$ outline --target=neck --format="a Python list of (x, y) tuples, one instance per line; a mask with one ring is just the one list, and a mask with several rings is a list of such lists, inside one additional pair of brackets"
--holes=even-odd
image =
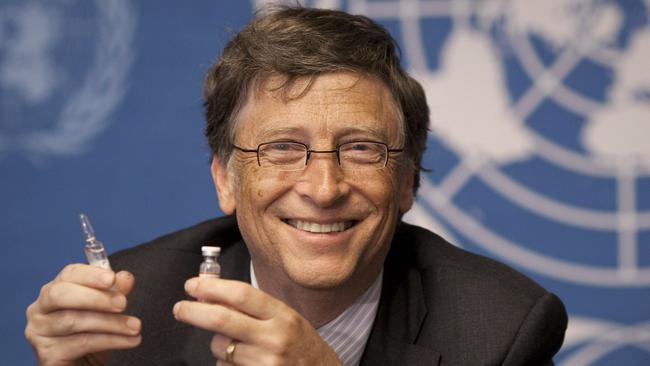
[(316, 329), (328, 323), (342, 313), (373, 284), (379, 274), (380, 270), (363, 277), (352, 276), (356, 281), (348, 281), (335, 287), (327, 288), (313, 288), (302, 286), (294, 282), (283, 273), (281, 280), (273, 277), (278, 275), (277, 270), (267, 270), (266, 266), (253, 264), (256, 278), (260, 289), (290, 306), (310, 322)]

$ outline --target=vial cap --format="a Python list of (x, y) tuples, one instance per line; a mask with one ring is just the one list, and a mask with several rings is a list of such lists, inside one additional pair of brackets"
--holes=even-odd
[(203, 257), (204, 256), (215, 256), (219, 254), (221, 249), (220, 247), (214, 246), (202, 246), (201, 248)]

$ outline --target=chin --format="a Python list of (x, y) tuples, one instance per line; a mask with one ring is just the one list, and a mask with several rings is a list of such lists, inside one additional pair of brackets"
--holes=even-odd
[(352, 276), (352, 271), (336, 266), (336, 268), (315, 266), (307, 263), (299, 263), (299, 267), (295, 268), (295, 270), (288, 270), (287, 273), (288, 277), (295, 283), (305, 288), (317, 290), (324, 290), (337, 288), (342, 286), (348, 282)]

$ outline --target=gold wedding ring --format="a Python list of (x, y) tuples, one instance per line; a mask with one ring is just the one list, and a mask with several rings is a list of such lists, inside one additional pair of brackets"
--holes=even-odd
[(234, 353), (235, 353), (238, 342), (236, 340), (232, 340), (228, 346), (226, 348), (226, 361), (229, 363), (233, 363)]

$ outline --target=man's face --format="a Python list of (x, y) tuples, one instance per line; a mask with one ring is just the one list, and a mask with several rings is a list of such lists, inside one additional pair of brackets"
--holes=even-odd
[[(412, 201), (413, 170), (403, 153), (390, 153), (386, 168), (363, 171), (341, 170), (334, 153), (312, 154), (304, 170), (287, 172), (270, 167), (258, 167), (256, 154), (235, 150), (226, 168), (213, 159), (212, 169), (221, 207), (225, 213), (236, 212), (240, 230), (249, 249), (256, 273), (276, 282), (287, 282), (308, 288), (334, 288), (341, 286), (369, 285), (382, 267), (399, 215), (410, 208)], [(398, 112), (386, 86), (380, 81), (344, 72), (319, 76), (306, 94), (296, 99), (286, 100), (276, 88), (283, 80), (271, 78), (254, 90), (238, 116), (234, 144), (247, 149), (255, 149), (261, 143), (290, 140), (303, 143), (313, 150), (333, 150), (341, 143), (372, 140), (385, 143), (391, 148), (402, 148), (404, 143)], [(307, 84), (299, 80), (290, 94), (296, 96)]]

